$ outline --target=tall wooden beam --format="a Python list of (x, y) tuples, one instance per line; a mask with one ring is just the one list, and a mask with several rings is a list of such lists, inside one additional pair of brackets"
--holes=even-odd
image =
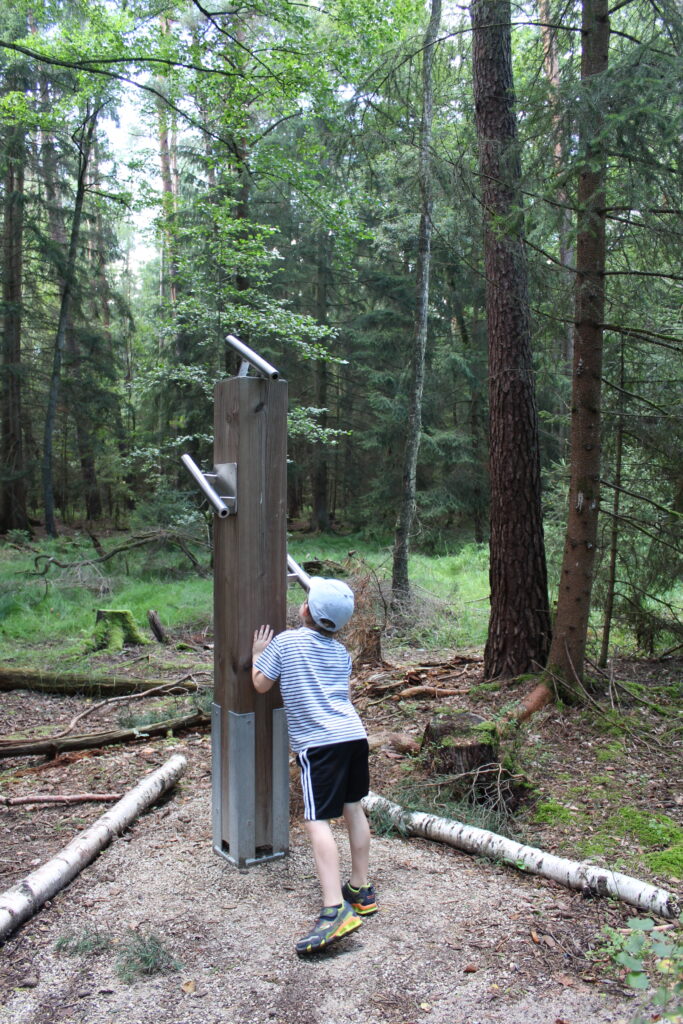
[(236, 515), (214, 519), (214, 628), (215, 650), (214, 685), (214, 846), (239, 865), (286, 853), (288, 816), (286, 727), (277, 685), (266, 695), (257, 695), (251, 681), (251, 654), (254, 629), (267, 622), (277, 633), (285, 628), (287, 575), (286, 504), (287, 382), (243, 375), (217, 383), (215, 391), (214, 461), (216, 470), (227, 464), (236, 464)]

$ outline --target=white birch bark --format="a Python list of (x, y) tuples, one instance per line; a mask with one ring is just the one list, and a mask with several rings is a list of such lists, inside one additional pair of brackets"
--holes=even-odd
[(4, 939), (87, 866), (115, 836), (119, 834), (160, 796), (175, 783), (185, 770), (186, 758), (177, 754), (133, 788), (91, 826), (79, 834), (55, 856), (0, 896), (0, 940)]
[(675, 895), (650, 884), (618, 872), (587, 863), (562, 858), (539, 849), (521, 844), (492, 832), (421, 812), (410, 812), (372, 792), (362, 802), (365, 812), (379, 811), (413, 835), (449, 844), (462, 850), (517, 866), (530, 873), (554, 880), (565, 886), (591, 895), (612, 896), (641, 910), (666, 918), (676, 918), (681, 912), (681, 907)]

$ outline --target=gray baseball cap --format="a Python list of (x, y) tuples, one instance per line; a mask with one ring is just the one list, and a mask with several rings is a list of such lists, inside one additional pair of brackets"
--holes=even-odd
[(353, 613), (354, 607), (354, 596), (347, 584), (340, 580), (317, 577), (312, 577), (307, 600), (309, 612), (314, 622), (322, 628), (335, 633), (348, 623)]

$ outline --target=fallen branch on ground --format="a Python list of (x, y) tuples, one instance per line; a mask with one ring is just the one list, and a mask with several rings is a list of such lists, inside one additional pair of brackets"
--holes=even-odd
[(5, 938), (32, 915), (49, 899), (65, 886), (104, 849), (114, 837), (122, 832), (166, 791), (172, 787), (185, 770), (186, 758), (176, 754), (157, 770), (144, 779), (92, 825), (74, 838), (61, 852), (0, 896), (0, 940)]
[(369, 748), (373, 753), (386, 744), (390, 746), (400, 753), (415, 755), (419, 753), (420, 749), (420, 745), (413, 737), (406, 734), (383, 732), (371, 734), (368, 737)]
[[(185, 539), (177, 533), (163, 530), (158, 530), (147, 534), (133, 535), (129, 541), (95, 558), (83, 559), (72, 562), (60, 562), (54, 556), (38, 553), (34, 560), (34, 570), (31, 575), (46, 575), (52, 565), (61, 569), (73, 570), (88, 566), (103, 563), (116, 556), (146, 545), (154, 545), (161, 546), (165, 544), (176, 545), (190, 561), (200, 575), (207, 575), (208, 570), (201, 566), (196, 558), (191, 552)], [(44, 562), (43, 569), (38, 568), (40, 561)]]
[(57, 734), (53, 734), (53, 738), (59, 738), (69, 735), (77, 723), (84, 718), (103, 708), (116, 704), (124, 704), (154, 696), (181, 695), (188, 693), (188, 688), (177, 682), (162, 685), (146, 692), (112, 697), (93, 705), (78, 713), (64, 730)]
[(470, 688), (464, 689), (456, 689), (433, 686), (422, 685), (410, 687), (396, 694), (392, 695), (389, 699), (395, 701), (417, 697), (433, 697), (466, 695), (470, 692)]
[(584, 862), (573, 861), (521, 844), (492, 832), (451, 820), (420, 812), (410, 812), (372, 792), (361, 801), (366, 812), (378, 811), (401, 827), (407, 833), (445, 843), (468, 852), (505, 862), (534, 874), (551, 879), (571, 889), (578, 890), (588, 896), (613, 896), (639, 909), (667, 918), (673, 918), (682, 912), (676, 895), (638, 879)]
[(87, 749), (131, 741), (149, 736), (208, 726), (211, 720), (210, 715), (198, 711), (188, 715), (134, 728), (113, 730), (104, 732), (72, 736), (55, 736), (32, 740), (10, 739), (0, 739), (0, 758), (23, 756), (35, 756), (40, 755), (55, 756), (62, 751)]
[[(38, 692), (58, 694), (81, 694), (87, 696), (119, 695), (145, 692), (179, 684), (159, 679), (151, 680), (132, 679), (125, 677), (105, 677), (99, 678), (89, 675), (50, 673), (38, 670), (7, 668), (0, 668), (0, 691), (8, 691), (23, 689)], [(195, 691), (200, 688), (200, 684), (190, 682), (182, 684), (185, 690)]]
[(0, 796), (0, 803), (6, 806), (17, 806), (41, 803), (46, 804), (70, 804), (90, 802), (109, 802), (122, 798), (120, 793), (99, 794), (91, 793), (83, 793), (79, 794), (38, 794), (12, 797)]

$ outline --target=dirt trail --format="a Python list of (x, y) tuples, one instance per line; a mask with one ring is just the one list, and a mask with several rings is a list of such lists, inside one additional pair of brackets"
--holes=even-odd
[[(326, 954), (304, 961), (293, 953), (293, 941), (309, 925), (318, 907), (318, 890), (303, 832), (294, 824), (289, 857), (242, 873), (212, 852), (210, 830), (209, 739), (197, 736), (180, 742), (126, 753), (140, 778), (177, 749), (189, 757), (188, 771), (173, 799), (147, 813), (0, 950), (0, 1024), (264, 1024), (352, 1024), (417, 1024), (628, 1024), (634, 1013), (633, 1002), (594, 972), (579, 951), (599, 929), (604, 909), (555, 885), (421, 841), (376, 837), (371, 855), (382, 911)], [(115, 972), (116, 949), (130, 928), (157, 934), (182, 965), (178, 971), (124, 985)], [(55, 942), (68, 933), (88, 928), (104, 928), (116, 942), (109, 954), (69, 956), (55, 952)]]

